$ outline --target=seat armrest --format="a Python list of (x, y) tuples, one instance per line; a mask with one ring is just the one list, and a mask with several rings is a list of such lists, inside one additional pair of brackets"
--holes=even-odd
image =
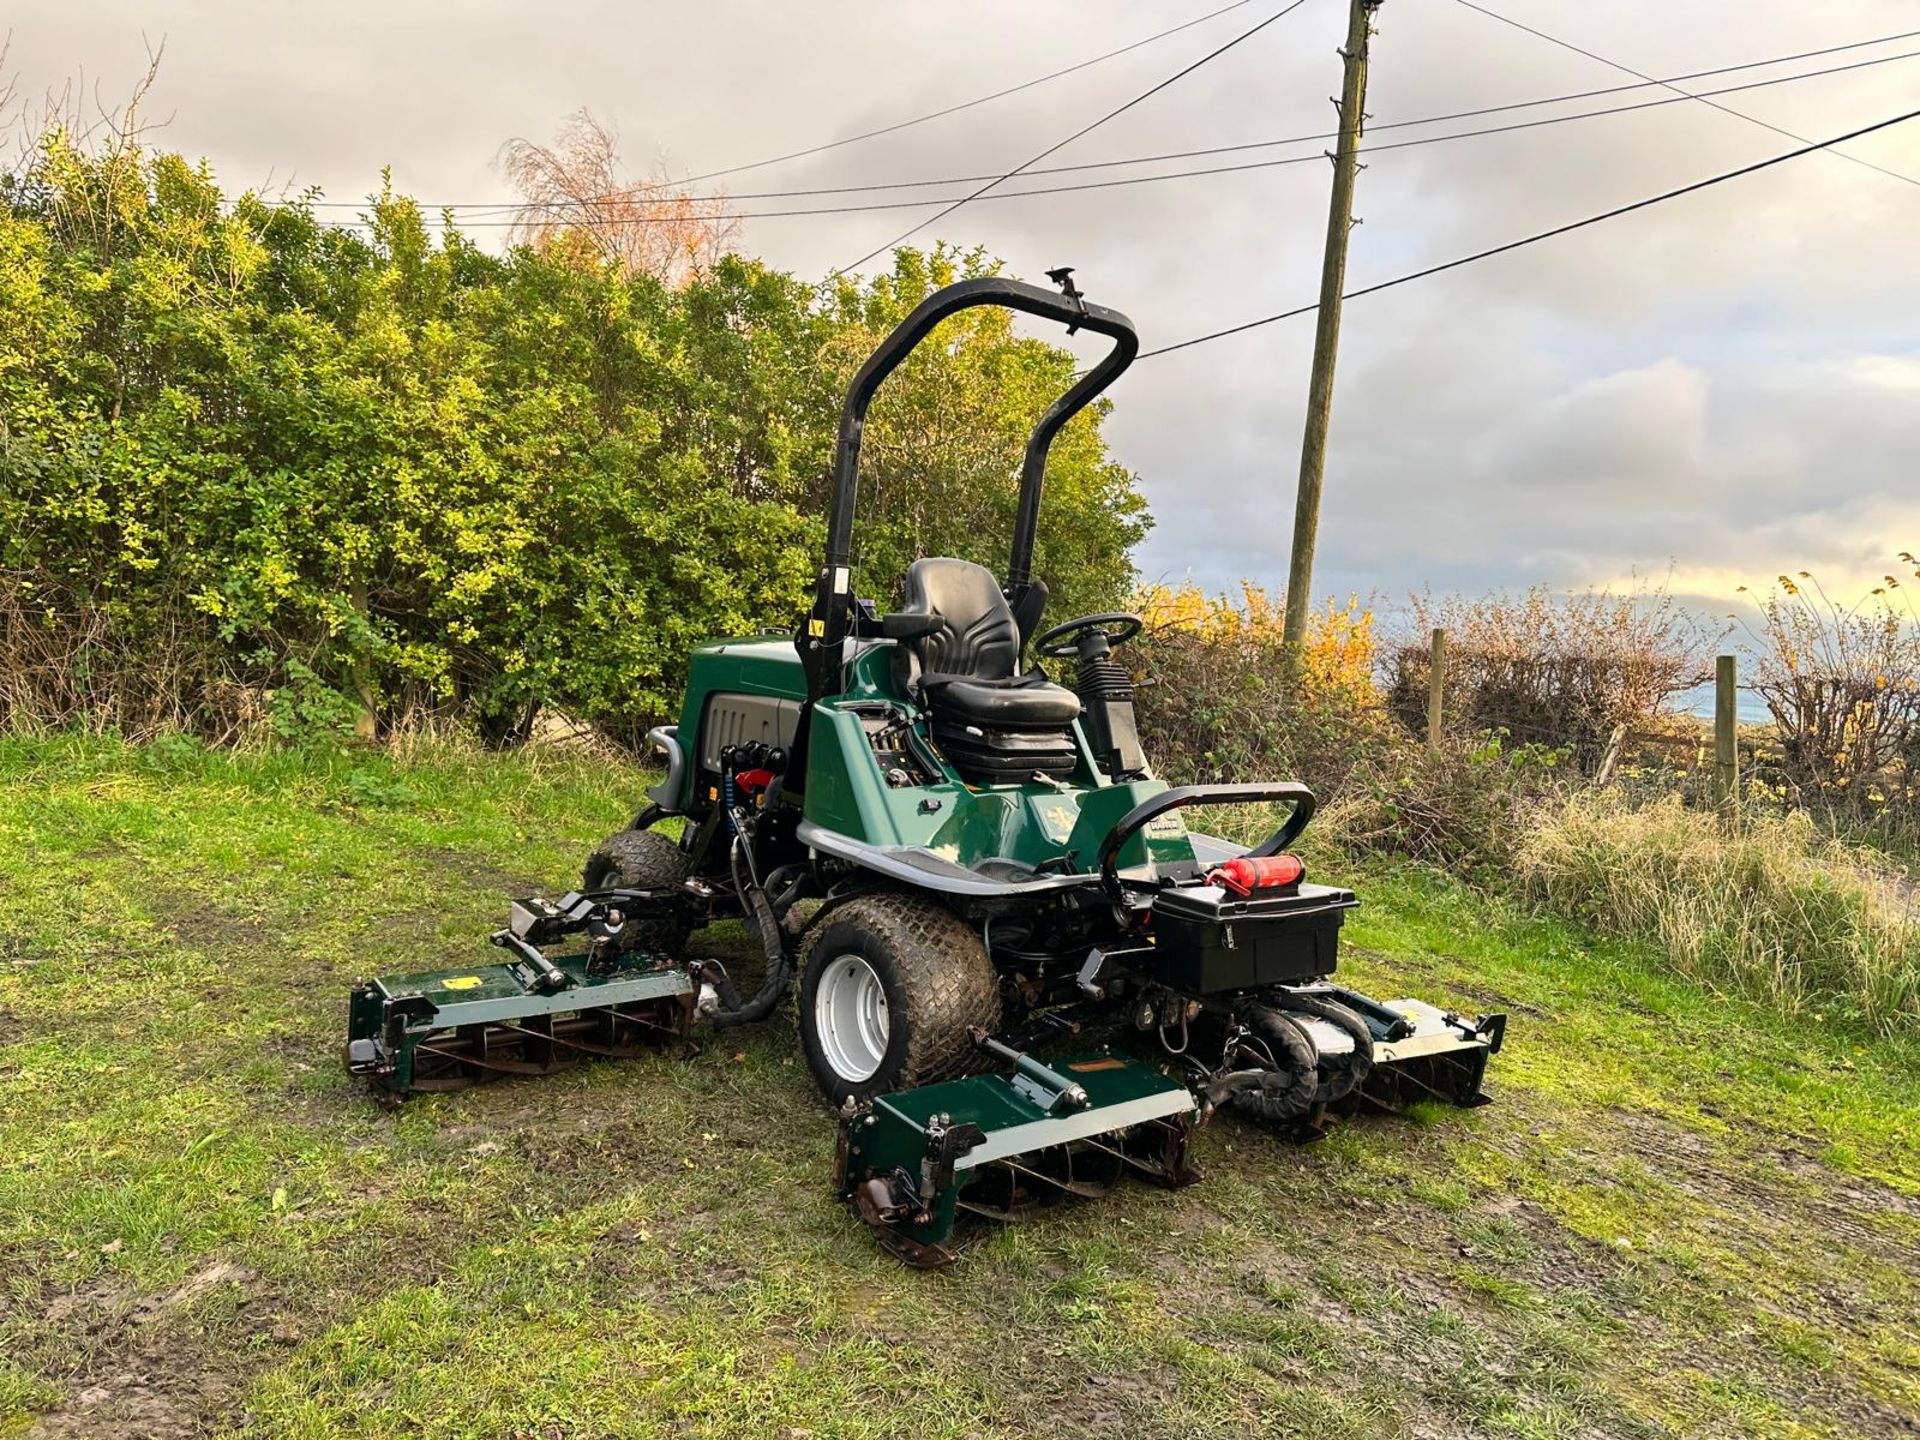
[(880, 617), (880, 633), (886, 638), (901, 641), (923, 638), (940, 630), (945, 623), (942, 617), (936, 614), (904, 612), (895, 612)]

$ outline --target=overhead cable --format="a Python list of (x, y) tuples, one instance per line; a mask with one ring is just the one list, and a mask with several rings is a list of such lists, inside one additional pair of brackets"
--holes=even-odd
[[(1369, 134), (1544, 107), (1787, 63), (1920, 36), (1917, 30), (1790, 55), (1717, 67), (1679, 75), (1390, 122), (1368, 122)], [(1920, 51), (1909, 51), (1709, 90), (1677, 91), (1668, 99), (1578, 112), (1511, 127), (1493, 127), (1453, 133), (1439, 139), (1468, 138), (1542, 124), (1617, 114), (1856, 71), (1920, 56)], [(1029, 178), (1160, 163), (1337, 139), (1337, 132), (1326, 131), (1218, 146), (1027, 169), (1020, 173)], [(995, 177), (975, 174), (939, 178), (745, 192), (673, 196), (692, 203), (816, 197), (978, 183)], [(416, 202), (422, 210), (513, 213), (545, 209), (574, 210), (600, 205), (612, 207), (631, 203), (611, 196), (544, 202), (502, 199), (465, 202)], [(305, 201), (312, 208), (364, 208), (365, 201)], [(1010, 193), (1040, 194), (1057, 192), (1037, 189)], [(1220, 172), (1201, 170), (1175, 174), (1204, 174)], [(933, 206), (944, 200), (917, 202)]]
[(894, 238), (875, 247), (853, 261), (836, 269), (832, 275), (838, 276), (899, 245), (928, 226), (934, 224), (1035, 164), (1062, 149), (1208, 64), (1300, 7), (1304, 0), (1293, 1), (1252, 27), (1063, 139), (1049, 146), (1015, 167), (914, 225)]
[[(1489, 9), (1471, 0), (1457, 0), (1466, 8), (1618, 71), (1648, 82), (1652, 78), (1636, 69)], [(1806, 136), (1728, 106), (1716, 103), (1700, 94), (1683, 90), (1671, 82), (1657, 81), (1677, 95), (1705, 104), (1710, 108), (1789, 139), (1809, 143)], [(1920, 179), (1886, 167), (1860, 157), (1836, 150), (1831, 152), (1834, 156), (1910, 184), (1920, 185)]]
[(970, 109), (1031, 89), (1121, 56), (1204, 23), (1226, 13), (1243, 8), (1254, 0), (1234, 0), (1234, 2), (1129, 44), (1041, 76), (973, 99), (857, 134), (757, 161), (706, 172), (686, 178), (679, 184), (690, 184), (798, 159), (893, 133)]
[[(1356, 299), (1484, 260), (1644, 209), (1736, 179), (1920, 118), (1920, 110), (1914, 110), (1820, 141), (1810, 142), (1796, 149), (1571, 222), (1344, 293), (1342, 300)], [(1175, 352), (1315, 311), (1320, 307), (1316, 302), (1141, 352), (1138, 360)]]
[[(1509, 133), (1687, 103), (1704, 95), (1718, 95), (1787, 83), (1900, 60), (1920, 58), (1920, 49), (1810, 72), (1770, 78), (1717, 89), (1461, 131), (1361, 146), (1359, 154), (1368, 155)], [(1123, 187), (1182, 179), (1238, 173), (1323, 161), (1324, 155), (1316, 153), (1219, 166), (1196, 168), (1070, 184), (997, 191), (979, 198), (996, 201)], [(770, 219), (859, 213), (947, 204), (945, 196), (927, 199), (878, 201), (869, 203), (740, 212), (676, 213), (619, 217), (622, 224), (662, 224), (733, 219)], [(461, 229), (498, 228), (519, 224), (517, 220), (455, 220)]]

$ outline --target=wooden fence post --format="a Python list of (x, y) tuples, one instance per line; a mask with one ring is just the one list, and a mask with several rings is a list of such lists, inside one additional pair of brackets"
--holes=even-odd
[(1716, 662), (1714, 799), (1716, 808), (1724, 817), (1730, 818), (1736, 813), (1739, 801), (1739, 770), (1737, 730), (1737, 679), (1736, 656), (1719, 655)]
[(1439, 748), (1443, 735), (1443, 713), (1446, 658), (1446, 632), (1444, 628), (1434, 628), (1431, 639), (1429, 687), (1427, 722), (1427, 741), (1430, 749)]

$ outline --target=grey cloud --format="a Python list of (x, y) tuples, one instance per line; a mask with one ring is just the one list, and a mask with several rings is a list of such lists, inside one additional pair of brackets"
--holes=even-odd
[[(1866, 575), (1873, 555), (1920, 545), (1914, 513), (1920, 272), (1911, 259), (1920, 188), (1829, 157), (1814, 158), (1348, 306), (1316, 588), (1335, 592), (1598, 581), (1667, 571), (1705, 592), (1803, 565)], [(110, 97), (139, 69), (142, 32), (169, 45), (155, 112), (177, 115), (161, 142), (208, 158), (232, 188), (292, 175), (351, 202), (377, 187), (382, 164), (422, 200), (487, 200), (503, 191), (490, 161), (509, 135), (541, 136), (582, 103), (619, 125), (633, 164), (701, 171), (855, 132), (1031, 76), (1201, 12), (1208, 4), (977, 2), (966, 7), (719, 4), (371, 3), (279, 8), (193, 0), (68, 0), (12, 17), (13, 57), (32, 90), (84, 63)], [(1328, 172), (1320, 163), (966, 208), (920, 238), (985, 244), (1021, 273), (1074, 263), (1090, 293), (1135, 315), (1150, 346), (1304, 303), (1315, 295)], [(1159, 524), (1140, 557), (1150, 576), (1190, 574), (1211, 585), (1283, 579), (1311, 335), (1305, 318), (1142, 364), (1119, 385), (1111, 430), (1119, 458), (1142, 475)], [(1691, 103), (1509, 135), (1375, 154), (1362, 178), (1350, 277), (1365, 284), (1788, 149), (1792, 142)], [(724, 179), (732, 193), (994, 170), (1014, 164), (1250, 24), (1262, 5), (1023, 95), (874, 142)], [(1326, 128), (1338, 79), (1339, 5), (1314, 1), (1047, 164), (1247, 141)], [(1382, 10), (1369, 108), (1381, 122), (1617, 82), (1622, 76), (1454, 5), (1391, 0)], [(1725, 7), (1507, 1), (1527, 22), (1659, 75), (1831, 44), (1899, 26), (1896, 13), (1816, 0), (1755, 0), (1729, 25)], [(1726, 102), (1812, 136), (1911, 108), (1918, 60), (1731, 97)], [(924, 211), (749, 222), (745, 243), (777, 264), (818, 275), (900, 231)], [(1920, 126), (1860, 143), (1858, 153), (1920, 177)]]

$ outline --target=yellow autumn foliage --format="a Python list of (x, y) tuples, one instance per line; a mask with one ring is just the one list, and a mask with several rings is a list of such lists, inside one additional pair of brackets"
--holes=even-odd
[[(1247, 579), (1241, 582), (1239, 595), (1208, 593), (1189, 580), (1176, 586), (1159, 584), (1142, 587), (1136, 594), (1135, 608), (1152, 632), (1182, 631), (1210, 644), (1254, 653), (1266, 651), (1279, 656), (1284, 636), (1284, 596)], [(1339, 689), (1358, 696), (1371, 693), (1375, 658), (1374, 611), (1351, 595), (1344, 604), (1331, 598), (1310, 613), (1303, 655), (1305, 677), (1310, 688)]]
[(1210, 594), (1192, 583), (1148, 586), (1135, 593), (1135, 608), (1148, 627), (1137, 643), (1120, 653), (1135, 675), (1141, 737), (1161, 774), (1183, 781), (1303, 779), (1327, 795), (1384, 746), (1390, 748), (1398, 738), (1374, 682), (1374, 613), (1356, 598), (1314, 609), (1298, 667), (1286, 655), (1283, 598), (1249, 581), (1234, 593)]

